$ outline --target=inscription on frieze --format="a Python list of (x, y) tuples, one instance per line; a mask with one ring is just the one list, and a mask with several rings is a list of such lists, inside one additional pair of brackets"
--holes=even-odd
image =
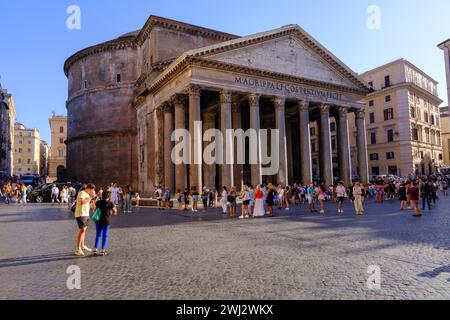
[(339, 93), (320, 90), (308, 88), (297, 85), (280, 82), (277, 82), (266, 80), (236, 76), (235, 79), (235, 84), (256, 88), (267, 89), (282, 92), (286, 94), (300, 94), (312, 97), (320, 98), (324, 99), (343, 100), (343, 95)]

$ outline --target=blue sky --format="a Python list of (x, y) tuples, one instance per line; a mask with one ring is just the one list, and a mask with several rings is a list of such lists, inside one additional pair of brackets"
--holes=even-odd
[[(29, 127), (38, 127), (44, 140), (50, 140), (48, 118), (53, 110), (60, 114), (66, 114), (65, 103), (67, 96), (67, 80), (63, 72), (64, 61), (75, 52), (88, 46), (117, 37), (121, 34), (141, 28), (150, 14), (158, 15), (239, 35), (246, 35), (267, 30), (294, 23), (302, 27), (356, 72), (362, 72), (401, 57), (408, 59), (439, 82), (439, 93), (444, 102), (442, 106), (447, 105), (447, 101), (443, 52), (436, 45), (450, 37), (450, 1), (446, 0), (343, 0), (339, 1), (325, 0), (306, 1), (302, 0), (214, 0), (165, 1), (147, 0), (110, 1), (102, 0), (43, 0), (39, 1), (23, 0), (1, 0), (0, 83), (14, 95), (18, 114), (16, 119)], [(66, 10), (69, 5), (78, 5), (81, 10), (81, 30), (67, 30), (66, 25), (67, 15)], [(366, 11), (370, 5), (377, 5), (381, 10), (381, 30), (370, 30), (365, 23), (369, 16)]]

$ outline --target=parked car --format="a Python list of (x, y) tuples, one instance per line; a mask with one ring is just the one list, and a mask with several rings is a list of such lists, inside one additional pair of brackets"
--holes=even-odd
[(53, 185), (55, 185), (59, 188), (60, 192), (62, 188), (67, 185), (68, 186), (72, 186), (76, 189), (77, 193), (81, 188), (83, 184), (79, 183), (65, 182), (67, 183), (58, 182), (56, 183), (47, 183), (40, 186), (34, 189), (31, 193), (31, 199), (33, 202), (40, 203), (47, 203), (51, 202), (51, 192)]
[(40, 178), (35, 176), (36, 175), (24, 175), (26, 176), (22, 176), (18, 183), (23, 184), (24, 184), (27, 186), (31, 185), (33, 188), (36, 187), (39, 183)]

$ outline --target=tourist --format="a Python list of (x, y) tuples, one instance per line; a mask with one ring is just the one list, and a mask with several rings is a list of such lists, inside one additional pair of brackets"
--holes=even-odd
[(54, 202), (59, 203), (59, 197), (60, 191), (58, 187), (54, 184), (52, 187), (51, 192), (51, 202), (53, 206), (56, 203)]
[(178, 208), (179, 210), (183, 209), (183, 200), (182, 202), (183, 195), (180, 189), (177, 189), (177, 193), (176, 191), (175, 197), (177, 200), (178, 204)]
[(257, 186), (254, 193), (255, 198), (255, 202), (253, 214), (253, 218), (262, 217), (266, 216), (265, 215), (264, 200), (264, 194), (262, 190), (262, 186)]
[(255, 204), (255, 200), (254, 191), (251, 185), (248, 185), (248, 191), (247, 191), (250, 202), (249, 205), (249, 213), (251, 214)]
[(139, 207), (140, 205), (140, 201), (141, 199), (139, 193), (136, 193), (135, 195), (136, 207)]
[(164, 196), (165, 203), (165, 207), (168, 209), (172, 208), (171, 207), (171, 192), (170, 188), (166, 188)]
[(76, 199), (77, 192), (75, 188), (71, 185), (68, 190), (68, 207), (71, 208)]
[(109, 190), (110, 194), (110, 201), (114, 203), (115, 206), (118, 206), (119, 204), (119, 191), (120, 191), (118, 187), (117, 183), (113, 183), (110, 188)]
[(426, 206), (427, 204), (428, 206), (428, 210), (431, 210), (431, 195), (432, 191), (431, 188), (429, 181), (427, 180), (422, 183), (420, 187), (420, 195), (422, 199), (422, 211), (424, 211)]
[(228, 191), (226, 186), (223, 186), (222, 191), (221, 197), (222, 205), (222, 212), (225, 216), (227, 214), (228, 200)]
[(204, 187), (202, 193), (202, 200), (204, 211), (206, 212), (208, 207), (209, 191), (209, 190)]
[(316, 196), (314, 190), (314, 186), (312, 183), (306, 190), (306, 198), (308, 202), (308, 208), (310, 212), (311, 213), (315, 213), (317, 212), (316, 207)]
[(163, 194), (162, 187), (160, 186), (156, 189), (155, 194), (157, 202), (157, 206), (158, 210), (164, 210), (163, 198)]
[(325, 201), (327, 197), (325, 186), (321, 185), (318, 190), (318, 195), (317, 195), (320, 207), (320, 214), (324, 214), (325, 212)]
[(27, 187), (23, 183), (20, 187), (21, 196), (20, 201), (20, 203), (23, 205), (21, 206), (25, 206), (27, 202)]
[(210, 190), (208, 196), (208, 200), (209, 204), (208, 202), (210, 208), (214, 208), (215, 206), (215, 192), (212, 190)]
[(407, 192), (409, 196), (411, 204), (413, 208), (415, 217), (419, 217), (422, 216), (421, 210), (420, 210), (418, 206), (420, 190), (419, 191), (418, 185), (416, 181), (414, 181), (410, 187), (409, 187)]
[(336, 195), (338, 203), (338, 213), (342, 214), (343, 212), (344, 214), (344, 203), (345, 199), (347, 196), (346, 189), (343, 182), (339, 182), (337, 187), (336, 188)]
[(407, 210), (408, 208), (407, 190), (405, 182), (404, 184), (403, 182), (400, 186), (398, 191), (400, 203), (401, 203), (401, 207), (400, 210)]
[(130, 185), (126, 185), (123, 190), (124, 202), (125, 203), (124, 208), (124, 213), (132, 213), (132, 189)]
[(189, 202), (190, 198), (190, 193), (188, 188), (185, 188), (183, 195), (184, 203), (184, 209), (185, 211), (189, 209), (188, 208), (190, 201)]
[[(270, 217), (274, 217), (274, 209), (275, 201), (274, 203), (275, 197), (275, 191), (273, 186), (270, 182), (267, 187), (268, 189), (268, 191), (266, 199), (266, 205), (268, 209), (269, 215)], [(279, 197), (278, 199), (278, 207), (281, 208), (282, 206), (282, 201)], [(282, 193), (281, 195), (278, 196), (282, 198), (283, 197)], [(282, 189), (279, 189), (281, 193), (283, 192)]]
[(241, 193), (242, 207), (242, 215), (238, 218), (243, 219), (250, 218), (250, 210), (249, 212), (250, 199), (248, 190), (249, 190), (248, 186), (244, 185), (242, 195)]
[(110, 225), (110, 216), (117, 214), (117, 209), (115, 205), (110, 201), (110, 196), (109, 192), (103, 192), (101, 200), (97, 201), (96, 206), (97, 209), (100, 210), (100, 215), (99, 220), (95, 222), (96, 224), (96, 235), (93, 253), (96, 257), (98, 254), (98, 249), (101, 238), (102, 240), (102, 248), (101, 255), (106, 257), (107, 253), (106, 250), (108, 241)]
[(285, 205), (286, 206), (285, 210), (290, 210), (291, 191), (291, 190), (289, 186), (285, 186), (285, 188), (281, 190), (283, 190), (283, 194)]
[(193, 186), (191, 189), (192, 206), (191, 210), (193, 211), (191, 212), (198, 212), (198, 202), (200, 199), (199, 191), (198, 191), (196, 186)]
[(448, 181), (446, 179), (442, 179), (440, 183), (441, 191), (442, 192), (444, 196), (448, 196)]
[(77, 237), (77, 249), (75, 253), (76, 256), (85, 256), (84, 251), (91, 252), (92, 250), (85, 246), (85, 237), (87, 230), (89, 222), (89, 213), (91, 205), (95, 198), (95, 187), (93, 184), (89, 184), (81, 189), (78, 195), (76, 202), (75, 216), (79, 229)]
[(61, 204), (67, 204), (69, 200), (68, 197), (69, 197), (68, 194), (68, 188), (66, 184), (62, 189), (60, 193)]
[(356, 214), (357, 215), (363, 215), (364, 211), (362, 199), (363, 197), (363, 188), (362, 188), (360, 183), (358, 182), (356, 182), (353, 188), (354, 203)]
[(230, 216), (233, 218), (237, 218), (237, 194), (236, 189), (235, 187), (231, 187), (229, 192), (228, 194), (228, 198), (227, 200), (230, 206)]

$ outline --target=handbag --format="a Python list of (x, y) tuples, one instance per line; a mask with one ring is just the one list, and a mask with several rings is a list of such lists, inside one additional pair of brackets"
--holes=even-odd
[(71, 207), (70, 210), (73, 212), (77, 211), (76, 210), (76, 202), (74, 202)]
[(94, 214), (91, 219), (94, 223), (98, 222), (100, 220), (101, 214), (101, 210), (97, 208)]

